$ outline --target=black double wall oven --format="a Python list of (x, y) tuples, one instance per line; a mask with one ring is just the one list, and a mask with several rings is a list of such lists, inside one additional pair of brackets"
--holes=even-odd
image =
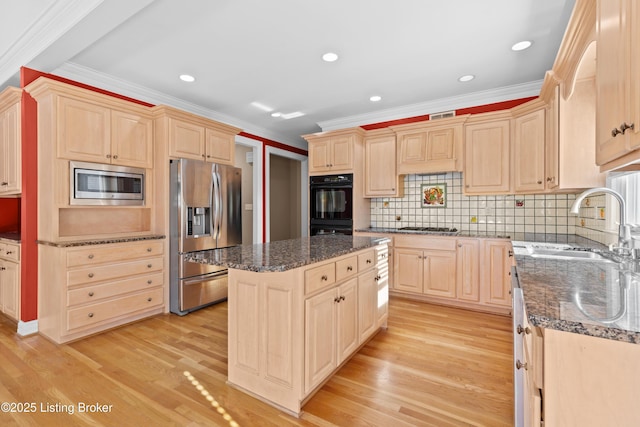
[(353, 235), (353, 206), (352, 202), (353, 194), (353, 174), (342, 174), (338, 175), (310, 176), (310, 235), (335, 234)]

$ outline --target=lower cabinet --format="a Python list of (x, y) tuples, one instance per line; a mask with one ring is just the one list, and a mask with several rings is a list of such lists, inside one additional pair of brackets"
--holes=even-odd
[(20, 245), (17, 243), (11, 243), (4, 241), (0, 241), (0, 311), (14, 320), (19, 320), (20, 294)]
[(419, 299), (430, 302), (476, 309), (504, 314), (508, 314), (511, 307), (511, 295), (510, 268), (512, 260), (511, 241), (503, 239), (488, 239), (424, 235), (396, 235), (394, 239), (394, 269), (395, 275), (391, 292), (404, 297)]
[(254, 272), (231, 269), (229, 273), (229, 323), (228, 380), (230, 384), (290, 413), (298, 415), (303, 405), (328, 378), (386, 323), (388, 303), (388, 247), (385, 244), (311, 265), (281, 272)]
[(155, 314), (163, 313), (165, 288), (163, 278), (163, 242), (156, 240), (125, 243), (103, 244), (75, 247), (58, 247), (40, 244), (39, 249), (39, 312), (38, 325), (40, 333), (60, 344)]

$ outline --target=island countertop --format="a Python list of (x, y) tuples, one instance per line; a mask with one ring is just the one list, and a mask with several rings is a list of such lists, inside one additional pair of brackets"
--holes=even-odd
[(340, 235), (331, 235), (327, 236), (315, 236), (264, 243), (265, 244), (242, 245), (226, 248), (188, 253), (185, 258), (189, 261), (215, 265), (235, 269), (257, 272), (280, 272), (319, 262), (360, 250), (376, 246), (387, 241), (389, 239)]

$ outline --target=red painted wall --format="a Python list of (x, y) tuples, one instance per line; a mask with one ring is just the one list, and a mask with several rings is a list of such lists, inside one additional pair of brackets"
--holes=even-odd
[(21, 198), (0, 198), (0, 232), (16, 232), (20, 231), (20, 210)]

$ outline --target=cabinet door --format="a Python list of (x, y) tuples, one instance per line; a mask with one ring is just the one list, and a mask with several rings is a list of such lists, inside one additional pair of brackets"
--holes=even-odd
[(21, 149), (20, 104), (18, 103), (10, 107), (0, 114), (0, 169), (0, 193), (5, 194), (17, 194), (21, 193)]
[(363, 343), (376, 329), (378, 325), (378, 310), (377, 306), (378, 294), (378, 278), (377, 280), (378, 271), (376, 267), (359, 276), (358, 279), (358, 317), (359, 343)]
[(99, 105), (65, 97), (58, 97), (58, 104), (57, 143), (58, 157), (67, 159), (103, 163), (110, 163), (111, 149), (111, 134), (110, 109)]
[(391, 135), (377, 138), (367, 138), (365, 141), (365, 197), (377, 197), (386, 196), (393, 197), (397, 196), (400, 190), (398, 187), (399, 182), (396, 170), (396, 145), (395, 136)]
[(541, 109), (514, 119), (514, 171), (513, 169), (515, 191), (520, 192), (543, 191), (545, 187), (545, 183), (544, 179), (545, 173), (545, 150), (545, 109)]
[(225, 164), (230, 165), (234, 165), (235, 161), (235, 136), (227, 133), (212, 129), (206, 128), (206, 146), (205, 150), (206, 154), (206, 160), (210, 162)]
[(427, 160), (427, 131), (420, 131), (405, 134), (401, 134), (399, 142), (399, 164), (403, 167), (409, 167), (413, 165), (423, 165)]
[(179, 120), (170, 117), (169, 122), (169, 156), (177, 158), (185, 158), (199, 160), (205, 160), (205, 128), (202, 126)]
[(149, 118), (126, 112), (111, 110), (111, 123), (112, 145), (111, 151), (112, 163), (117, 164), (134, 167), (145, 168), (153, 168), (153, 135), (152, 120)]
[(308, 142), (309, 154), (309, 173), (326, 172), (330, 170), (330, 144), (328, 139), (323, 140)]
[(324, 380), (333, 370), (337, 365), (337, 318), (336, 314), (338, 293), (336, 289), (330, 289), (305, 301), (305, 392), (309, 392)]
[(338, 297), (340, 300), (337, 304), (337, 348), (338, 352), (337, 359), (337, 364), (341, 363), (357, 349), (359, 343), (358, 318), (358, 280), (355, 278), (346, 282), (339, 287), (339, 292)]
[(353, 144), (353, 136), (341, 136), (339, 137), (332, 137), (330, 142), (330, 147), (331, 153), (330, 158), (331, 172), (348, 172), (353, 170), (353, 153), (354, 149)]
[(456, 155), (454, 141), (455, 136), (454, 129), (450, 128), (448, 129), (433, 130), (428, 132), (427, 139), (427, 145), (426, 149), (427, 155), (427, 160), (433, 161), (442, 160), (455, 160)]
[(423, 289), (423, 272), (422, 251), (418, 250), (401, 248), (394, 248), (394, 289), (396, 290), (417, 293), (422, 293)]
[(484, 269), (483, 276), (483, 282), (485, 287), (483, 299), (485, 303), (507, 307), (511, 307), (512, 303), (511, 298), (511, 282), (510, 278), (511, 272), (511, 255), (512, 247), (510, 241), (501, 241), (487, 240), (484, 242), (482, 268)]
[(480, 244), (480, 240), (458, 240), (457, 245), (456, 264), (457, 262), (457, 295), (458, 299), (468, 301), (479, 302), (480, 298), (480, 274), (479, 270)]
[(548, 104), (546, 110), (545, 125), (546, 131), (545, 146), (544, 150), (545, 162), (544, 168), (545, 176), (545, 184), (547, 189), (553, 189), (558, 187), (559, 183), (559, 153), (560, 149), (559, 120), (560, 103), (559, 96), (559, 85), (554, 87), (553, 95)]
[(508, 193), (510, 188), (510, 167), (509, 120), (505, 120), (467, 125), (465, 132), (465, 156), (464, 169), (465, 193), (472, 194), (485, 194)]
[(0, 290), (2, 294), (0, 304), (4, 313), (15, 320), (18, 320), (19, 310), (19, 296), (20, 272), (19, 263), (0, 261)]
[(448, 298), (456, 298), (456, 262), (455, 251), (425, 251), (423, 256), (424, 276), (423, 293), (427, 295)]

